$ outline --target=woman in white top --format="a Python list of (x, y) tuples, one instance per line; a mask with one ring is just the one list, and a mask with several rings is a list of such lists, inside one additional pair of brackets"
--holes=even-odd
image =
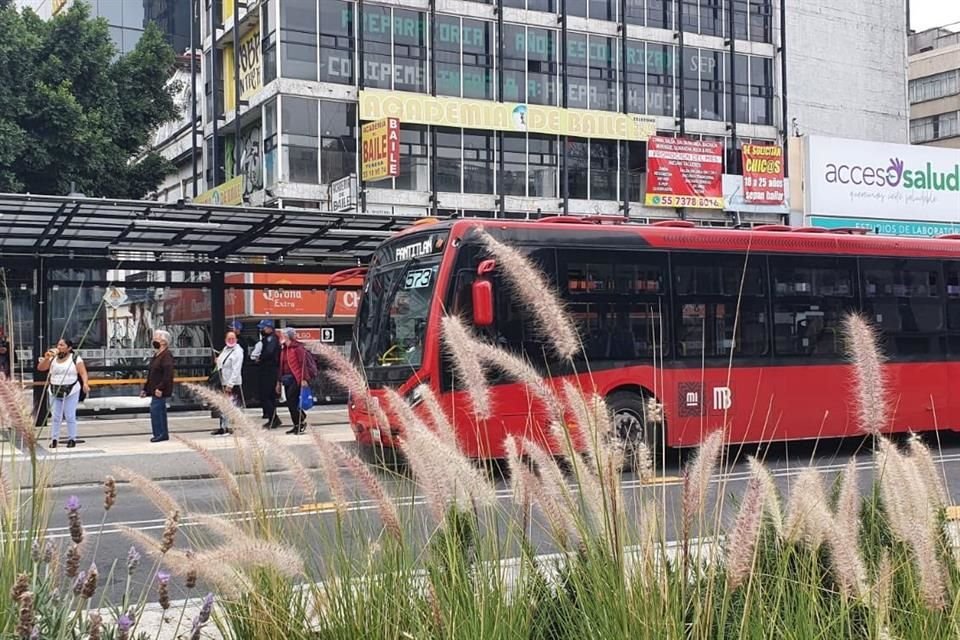
[(89, 391), (87, 371), (82, 359), (74, 353), (74, 343), (66, 339), (60, 339), (55, 349), (51, 349), (39, 360), (38, 367), (39, 371), (48, 371), (48, 391), (52, 407), (51, 439), (50, 448), (57, 448), (61, 424), (66, 419), (68, 432), (67, 448), (76, 447), (77, 429), (77, 409), (80, 399), (81, 388), (86, 395)]
[[(217, 355), (216, 364), (223, 390), (235, 406), (242, 406), (242, 370), (244, 358), (243, 348), (239, 345), (236, 331), (231, 330), (226, 333), (224, 349)], [(219, 429), (213, 431), (211, 435), (225, 435), (232, 433), (226, 416), (221, 412)]]

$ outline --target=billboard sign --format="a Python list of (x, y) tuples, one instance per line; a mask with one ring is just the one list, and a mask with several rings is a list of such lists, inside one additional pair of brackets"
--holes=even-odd
[(356, 178), (355, 174), (351, 174), (331, 183), (330, 190), (331, 209), (336, 212), (340, 212), (352, 210), (356, 207)]
[(907, 237), (936, 237), (942, 235), (960, 233), (960, 223), (919, 222), (885, 219), (840, 217), (824, 216), (809, 216), (806, 223), (812, 226), (823, 227), (828, 229), (847, 228), (855, 228), (864, 229), (877, 235)]
[(778, 145), (766, 145), (744, 144), (742, 148), (743, 178), (744, 198), (748, 203), (774, 205), (783, 203), (785, 196), (784, 183), (784, 152), (782, 147)]
[(385, 117), (363, 125), (362, 130), (362, 179), (368, 182), (399, 176), (399, 119), (395, 117)]
[(191, 201), (195, 204), (230, 205), (240, 205), (243, 203), (244, 189), (244, 178), (242, 175), (230, 179), (223, 183), (199, 195)]
[(392, 91), (367, 89), (359, 92), (360, 120), (374, 120), (385, 117), (395, 117), (408, 123), (448, 127), (514, 132), (523, 132), (619, 140), (645, 141), (656, 133), (656, 118), (652, 116), (619, 113), (611, 111), (560, 108), (533, 104), (467, 99)]
[(923, 222), (960, 222), (960, 150), (926, 146), (904, 145), (810, 136), (806, 139), (805, 178), (805, 212), (809, 215), (822, 215), (856, 217), (869, 216), (877, 219)]
[(713, 209), (724, 209), (723, 186), (723, 142), (716, 142), (664, 137), (652, 137), (648, 142), (647, 185), (645, 205), (655, 207), (683, 207)]

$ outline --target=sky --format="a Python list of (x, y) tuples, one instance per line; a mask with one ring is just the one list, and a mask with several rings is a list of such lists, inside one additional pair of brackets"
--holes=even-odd
[(960, 0), (911, 0), (911, 27), (915, 30), (919, 31), (933, 27), (956, 23), (953, 28), (960, 31)]

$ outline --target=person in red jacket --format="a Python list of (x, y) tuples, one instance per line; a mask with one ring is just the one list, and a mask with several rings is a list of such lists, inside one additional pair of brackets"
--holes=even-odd
[(306, 426), (306, 415), (300, 406), (300, 399), (301, 389), (309, 386), (310, 381), (316, 376), (317, 368), (312, 355), (297, 338), (295, 329), (287, 326), (282, 333), (283, 340), (280, 361), (280, 379), (278, 385), (278, 394), (281, 384), (286, 397), (286, 401), (293, 423), (293, 427), (285, 433), (290, 434), (301, 434), (305, 432)]

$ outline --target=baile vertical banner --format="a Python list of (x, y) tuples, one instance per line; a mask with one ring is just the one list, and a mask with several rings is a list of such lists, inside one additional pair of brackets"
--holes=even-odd
[(747, 203), (754, 204), (775, 205), (782, 204), (785, 198), (783, 148), (777, 145), (764, 145), (744, 144), (742, 148), (743, 183), (744, 199)]
[(679, 138), (651, 137), (648, 142), (647, 183), (645, 205), (655, 207), (683, 207), (713, 209), (723, 209), (723, 143)]
[(387, 117), (363, 125), (361, 130), (362, 136), (362, 179), (367, 182), (375, 181), (398, 176), (400, 172), (399, 129), (399, 118)]

